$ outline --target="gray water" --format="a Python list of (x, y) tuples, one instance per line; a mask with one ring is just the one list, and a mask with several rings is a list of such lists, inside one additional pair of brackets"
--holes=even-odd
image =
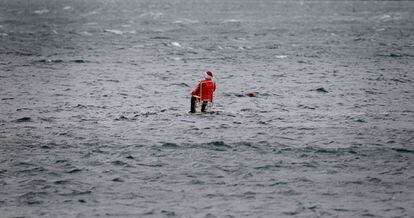
[[(414, 117), (414, 1), (325, 1), (175, 0), (171, 1), (93, 0), (0, 0), (0, 217), (296, 217), (414, 217), (413, 125)], [(190, 93), (207, 69), (215, 72), (217, 85), (215, 104), (209, 113), (189, 114)], [(255, 92), (255, 97), (248, 97), (248, 92)]]

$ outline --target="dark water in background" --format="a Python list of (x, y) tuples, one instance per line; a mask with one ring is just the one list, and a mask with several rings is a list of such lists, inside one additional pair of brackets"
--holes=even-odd
[[(411, 217), (414, 212), (413, 80), (414, 54), (414, 2), (408, 1), (201, 1), (142, 1), (52, 0), (24, 1), (0, 0), (0, 217), (86, 217), (97, 216), (110, 217), (143, 216), (166, 217), (278, 217), (282, 216), (313, 217)], [(217, 76), (218, 89), (213, 113), (189, 115), (189, 93), (206, 70), (212, 70)], [(249, 90), (257, 93), (255, 98), (246, 97)]]

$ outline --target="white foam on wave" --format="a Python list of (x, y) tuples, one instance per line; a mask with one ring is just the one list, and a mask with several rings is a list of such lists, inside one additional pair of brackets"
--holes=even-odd
[(42, 9), (40, 10), (35, 10), (34, 13), (37, 14), (43, 14), (51, 12), (47, 9)]
[(83, 24), (85, 25), (89, 25), (90, 26), (99, 24), (96, 22), (90, 22), (88, 23)]
[(387, 15), (383, 15), (378, 18), (379, 20), (383, 21), (387, 21), (392, 20), (392, 19), (391, 15), (385, 14)]
[(92, 36), (93, 34), (89, 32), (85, 31), (81, 32), (82, 35), (88, 36)]
[(233, 19), (228, 19), (226, 20), (225, 20), (221, 23), (241, 23), (241, 20)]
[(402, 15), (400, 14), (391, 15), (389, 14), (386, 14), (382, 15), (373, 17), (374, 20), (379, 20), (377, 21), (386, 22), (391, 21), (398, 20), (402, 19)]
[(177, 20), (171, 23), (176, 24), (195, 24), (200, 22), (198, 20), (184, 19), (180, 19), (182, 20)]
[(105, 29), (104, 32), (107, 32), (112, 33), (118, 35), (123, 35), (123, 32), (119, 30), (113, 29)]
[(171, 45), (177, 47), (181, 48), (182, 46), (181, 47), (180, 43), (176, 42), (171, 42)]
[(146, 12), (148, 13), (144, 13), (139, 16), (142, 17), (149, 17), (156, 20), (157, 19), (161, 18), (162, 16), (163, 18), (163, 13), (161, 12)]

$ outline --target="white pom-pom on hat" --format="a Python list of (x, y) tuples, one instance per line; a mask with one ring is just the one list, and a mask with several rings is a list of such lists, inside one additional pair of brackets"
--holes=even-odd
[(213, 78), (213, 73), (211, 71), (207, 71), (203, 74), (205, 74), (205, 78)]

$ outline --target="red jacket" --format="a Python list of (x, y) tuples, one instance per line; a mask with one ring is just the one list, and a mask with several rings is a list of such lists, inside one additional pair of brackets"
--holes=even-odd
[(196, 88), (192, 91), (192, 95), (195, 95), (200, 97), (202, 101), (212, 101), (213, 99), (213, 92), (215, 91), (216, 87), (215, 82), (210, 78), (205, 78), (204, 80), (200, 81)]

